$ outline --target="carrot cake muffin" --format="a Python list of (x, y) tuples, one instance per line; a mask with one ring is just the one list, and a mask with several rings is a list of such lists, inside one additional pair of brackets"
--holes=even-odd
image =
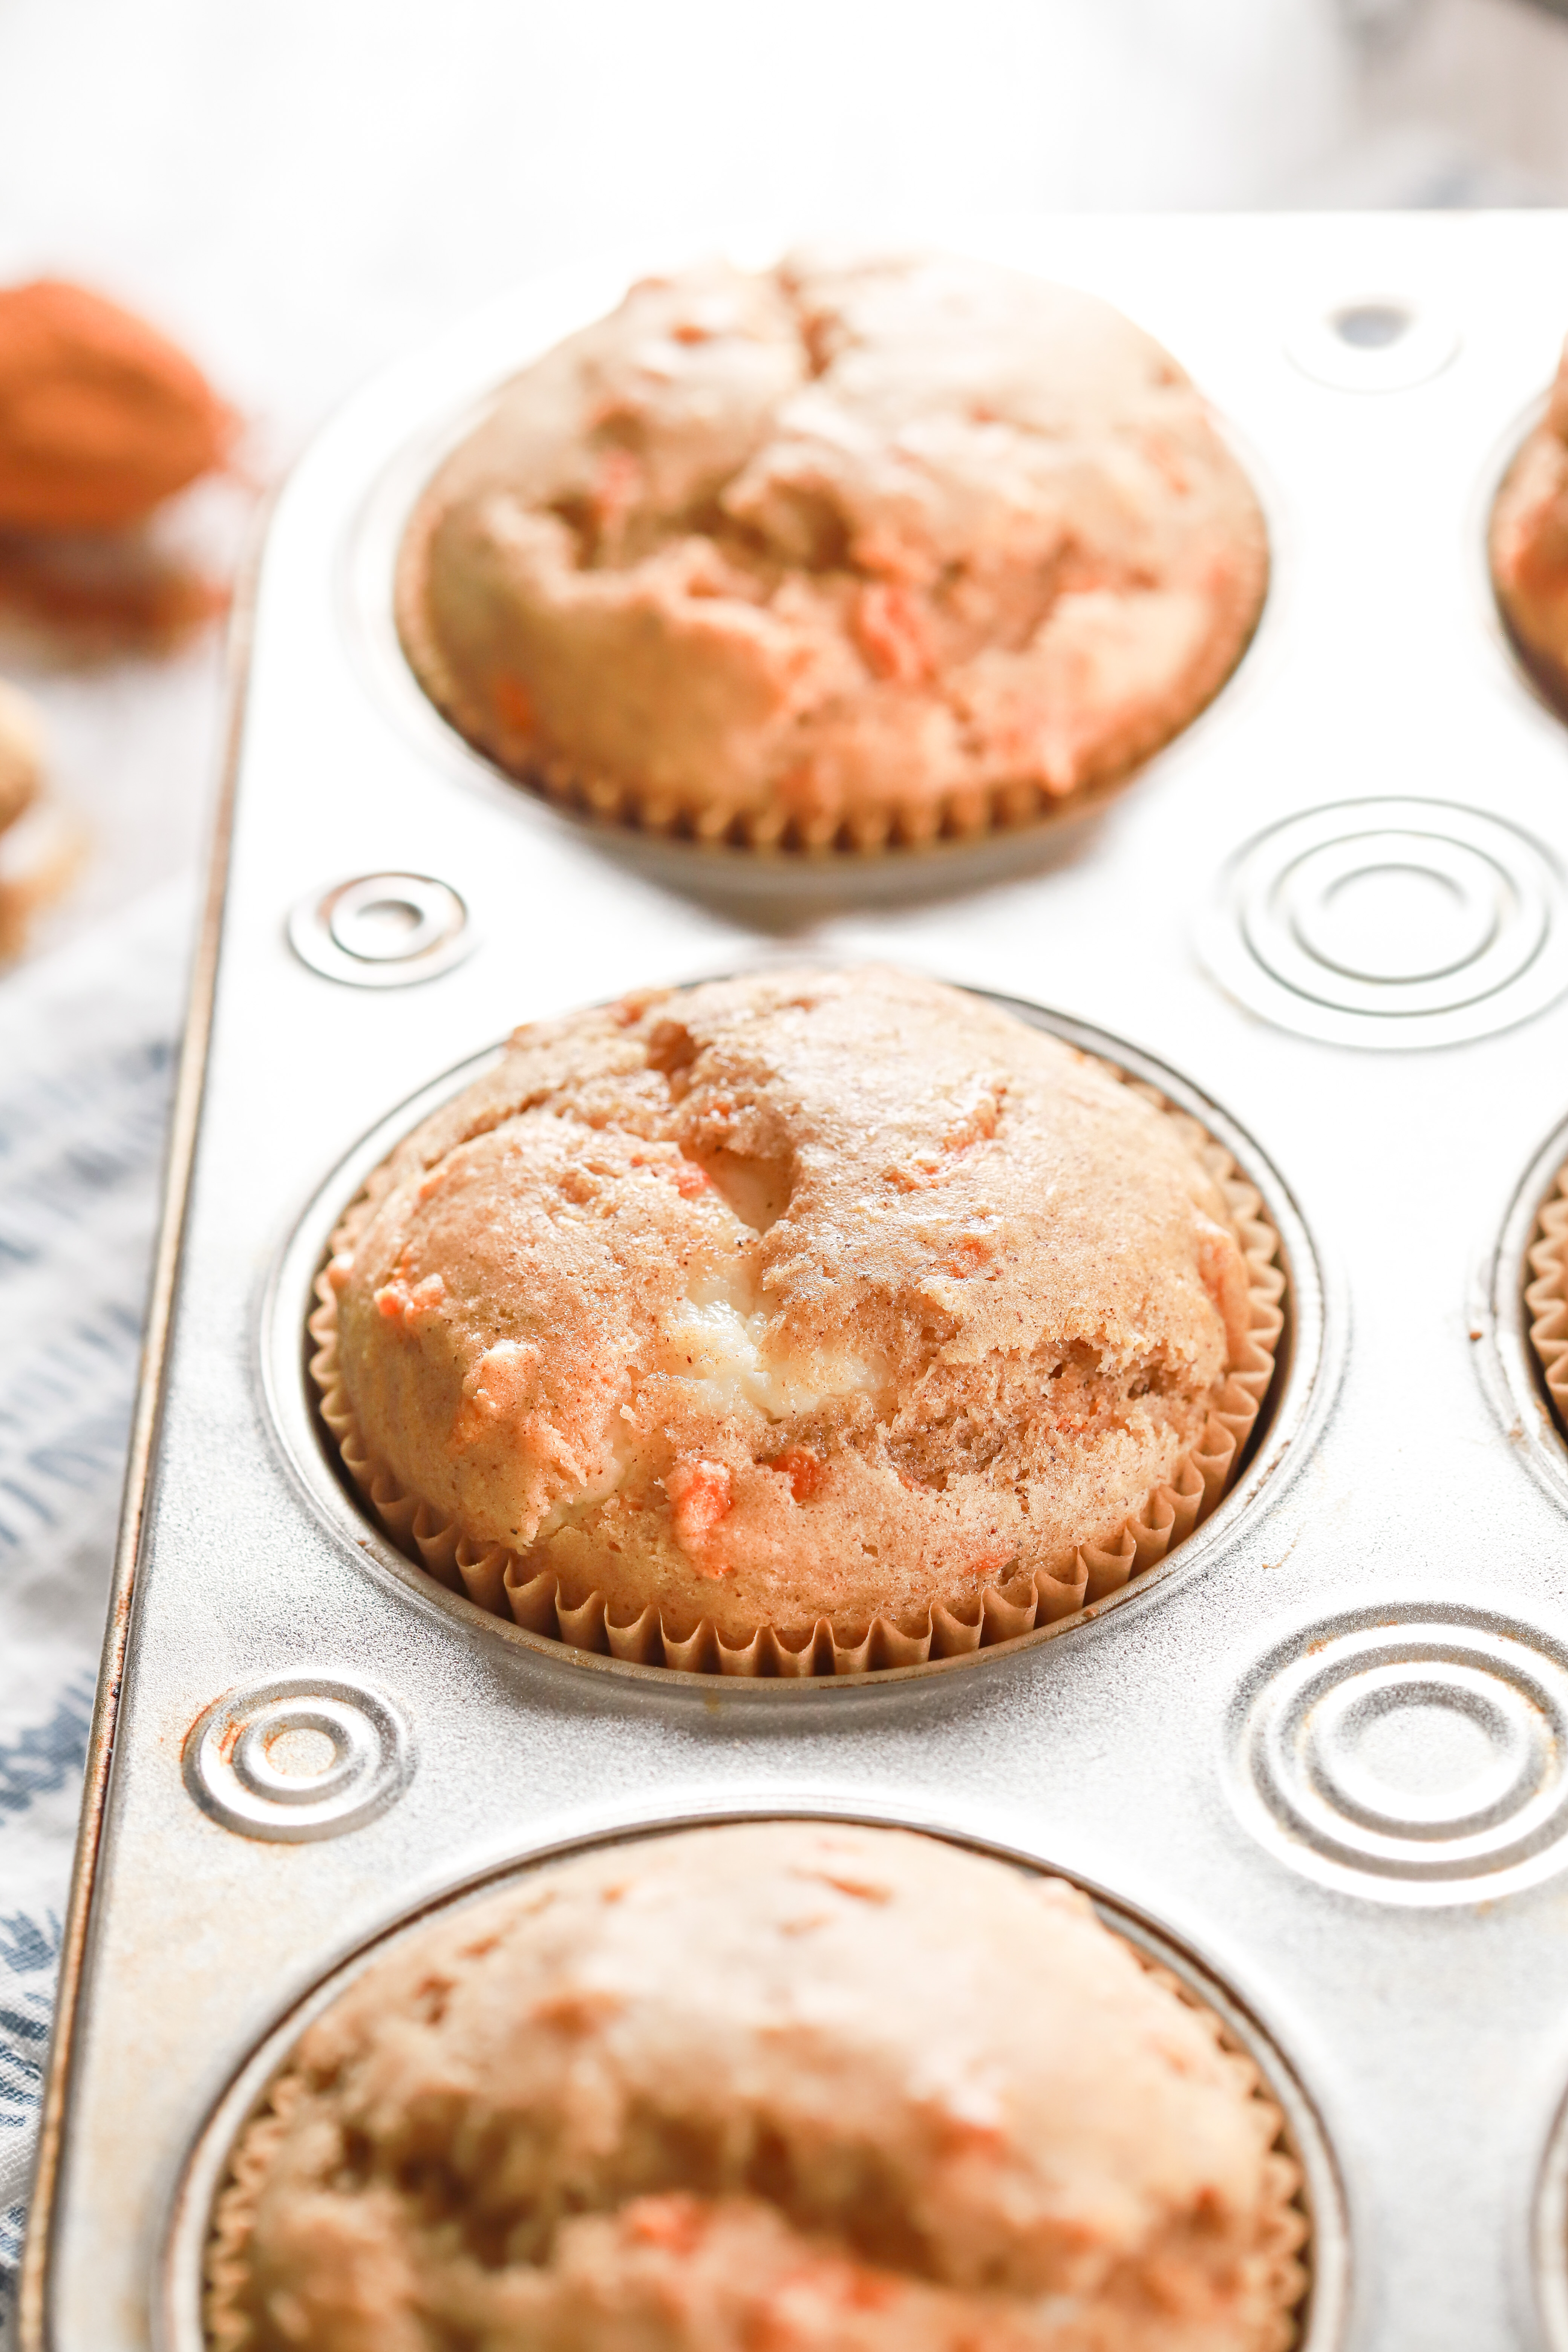
[(1255, 627), (1268, 580), (1267, 536), (1256, 499), (1189, 379), (1158, 343), (1097, 299), (970, 259), (805, 257), (754, 276), (719, 264), (635, 286), (619, 309), (528, 367), (428, 486), (405, 535), (397, 594), (402, 641), (425, 689), (460, 730), (514, 774), (607, 818), (746, 844), (872, 848), (1017, 824), (1121, 774), (1184, 728), (1232, 672)]
[(1544, 418), (1526, 440), (1507, 474), (1494, 507), (1489, 531), (1489, 552), (1494, 585), (1502, 614), (1521, 656), (1544, 691), (1559, 705), (1568, 709), (1568, 352), (1566, 348)]
[(501, 2352), (1274, 2352), (1292, 2342), (1302, 2228), (1290, 2159), (1272, 2151), (1280, 2124), (1247, 2061), (1220, 2045), (1216, 2021), (1142, 1963), (1073, 1888), (908, 1833), (805, 1822), (696, 1830), (574, 1857), (410, 1935), (368, 1969), (308, 2030), (238, 2147), (208, 2249), (208, 2331), (214, 2352), (442, 2352), (455, 2341)]
[(336, 1237), (313, 1322), (324, 1416), (387, 1528), (452, 1583), (534, 1629), (648, 1662), (783, 1673), (899, 1664), (973, 1646), (1069, 1612), (1160, 1557), (1222, 1491), (1270, 1379), (1282, 1284), (1256, 1196), (1199, 1129), (1012, 1013), (942, 984), (876, 969), (784, 971), (646, 995), (518, 1030), (496, 1067), (423, 1123), (374, 1173)]

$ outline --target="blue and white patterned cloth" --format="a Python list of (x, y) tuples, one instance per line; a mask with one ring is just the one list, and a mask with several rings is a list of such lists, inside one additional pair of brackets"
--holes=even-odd
[(0, 2348), (7, 2345), (60, 1938), (134, 1388), (190, 935), (192, 893), (179, 884), (162, 888), (101, 928), (0, 981)]

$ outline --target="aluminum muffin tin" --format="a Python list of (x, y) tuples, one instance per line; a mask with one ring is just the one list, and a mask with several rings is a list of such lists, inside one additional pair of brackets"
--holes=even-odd
[[(277, 504), (241, 652), (235, 746), (176, 1118), (171, 1184), (70, 1919), (21, 2309), (27, 2352), (198, 2352), (200, 2238), (229, 2136), (325, 1981), (408, 1915), (564, 1845), (697, 1819), (802, 1811), (920, 1825), (1068, 1875), (1218, 2009), (1275, 2089), (1303, 2168), (1313, 2284), (1302, 2327), (1312, 2352), (1568, 2347), (1568, 1457), (1530, 1360), (1520, 1292), (1534, 1213), (1568, 1148), (1568, 733), (1514, 665), (1489, 599), (1482, 534), (1499, 474), (1542, 401), (1568, 312), (1568, 217), (1527, 215), (1013, 222), (947, 239), (1100, 291), (1163, 339), (1216, 402), (1268, 507), (1276, 569), (1258, 639), (1213, 708), (1115, 800), (1074, 824), (883, 861), (748, 862), (589, 830), (496, 778), (419, 699), (390, 632), (391, 559), (412, 492), (495, 381), (619, 295), (626, 266), (529, 288), (374, 382), (323, 433)], [(405, 1563), (352, 1503), (316, 1442), (297, 1318), (331, 1218), (393, 1134), (516, 1022), (622, 991), (799, 957), (892, 960), (1022, 1002), (1169, 1092), (1222, 1135), (1279, 1224), (1291, 1279), (1289, 1342), (1259, 1437), (1235, 1492), (1166, 1566), (1045, 1639), (887, 1676), (754, 1684), (631, 1666), (513, 1635)]]

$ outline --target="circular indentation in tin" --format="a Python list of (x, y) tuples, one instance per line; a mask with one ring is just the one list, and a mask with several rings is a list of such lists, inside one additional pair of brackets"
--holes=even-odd
[(253, 1796), (291, 1808), (316, 1806), (363, 1787), (374, 1776), (381, 1757), (381, 1735), (361, 1708), (325, 1697), (299, 1696), (276, 1700), (249, 1715), (233, 1745), (229, 1761), (235, 1780)]
[(235, 2149), (309, 2028), (392, 1948), (467, 1902), (521, 1883), (542, 1864), (654, 1834), (740, 1820), (816, 1819), (896, 1828), (938, 1838), (1079, 1887), (1108, 1929), (1129, 1944), (1142, 1961), (1173, 1979), (1182, 1999), (1217, 2021), (1221, 2044), (1250, 2060), (1259, 2089), (1279, 2116), (1278, 2150), (1295, 2168), (1300, 2185), (1293, 2200), (1306, 2225), (1299, 2257), (1306, 2275), (1305, 2291), (1291, 2311), (1297, 2352), (1334, 2352), (1343, 2340), (1348, 2312), (1351, 2249), (1346, 2203), (1339, 2166), (1315, 2105), (1280, 2042), (1249, 2002), (1187, 1945), (1128, 1901), (1049, 1858), (1003, 1847), (982, 1829), (888, 1808), (868, 1808), (865, 1800), (763, 1798), (748, 1803), (716, 1790), (710, 1798), (698, 1797), (679, 1814), (640, 1815), (549, 1843), (453, 1887), (417, 1913), (395, 1915), (347, 1958), (338, 1959), (239, 2063), (186, 2154), (169, 2209), (156, 2286), (155, 2335), (164, 2352), (207, 2352), (203, 2289), (216, 2204), (230, 2173)]
[(1336, 390), (1368, 393), (1393, 392), (1420, 384), (1441, 372), (1456, 355), (1461, 338), (1453, 318), (1422, 300), (1389, 294), (1370, 293), (1338, 301), (1300, 321), (1287, 339), (1286, 351), (1298, 368), (1316, 381)]
[(466, 927), (467, 916), (460, 898), (446, 885), (418, 876), (372, 876), (333, 891), (326, 908), (327, 929), (338, 949), (362, 961), (376, 962), (409, 961), (446, 944)]
[(1545, 1769), (1545, 1720), (1517, 1691), (1497, 1685), (1471, 1666), (1402, 1662), (1365, 1667), (1347, 1684), (1322, 1696), (1302, 1727), (1302, 1761), (1317, 1793), (1331, 1808), (1364, 1829), (1396, 1838), (1453, 1838), (1472, 1835), (1509, 1819), (1533, 1794)]
[(301, 899), (289, 913), (287, 930), (292, 948), (304, 962), (324, 977), (358, 986), (383, 987), (411, 984), (451, 969), (471, 953), (478, 941), (465, 902), (450, 886), (426, 875), (389, 872), (362, 876)]
[(183, 1764), (187, 1789), (197, 1803), (226, 1828), (258, 1838), (296, 1843), (336, 1835), (362, 1825), (390, 1805), (404, 1790), (415, 1768), (412, 1737), (401, 1712), (383, 1693), (358, 1680), (298, 1675), (268, 1678), (240, 1685), (214, 1702), (196, 1721), (186, 1739)]
[(1382, 798), (1331, 804), (1289, 817), (1247, 844), (1226, 866), (1199, 933), (1202, 950), (1215, 977), (1241, 1001), (1283, 1027), (1335, 1043), (1396, 1048), (1459, 1043), (1510, 1025), (1542, 1009), (1568, 987), (1568, 927), (1558, 869), (1542, 846), (1502, 819), (1456, 804), (1410, 798)]
[(575, 1646), (480, 1606), (437, 1580), (391, 1541), (343, 1474), (342, 1454), (321, 1422), (300, 1339), (332, 1233), (368, 1177), (416, 1125), (494, 1065), (493, 1051), (463, 1064), (389, 1116), (332, 1172), (307, 1209), (275, 1268), (262, 1312), (260, 1373), (272, 1425), (298, 1483), (355, 1565), (384, 1572), (426, 1609), (442, 1612), (479, 1639), (506, 1643), (563, 1668), (651, 1681), (667, 1694), (682, 1689), (742, 1704), (810, 1700), (868, 1682), (882, 1685), (950, 1672), (966, 1673), (1026, 1647), (1071, 1636), (1085, 1622), (1126, 1606), (1200, 1570), (1234, 1538), (1266, 1494), (1271, 1502), (1307, 1454), (1302, 1439), (1332, 1385), (1322, 1377), (1325, 1339), (1323, 1275), (1299, 1211), (1285, 1183), (1251, 1140), (1222, 1110), (1168, 1068), (1110, 1035), (1017, 1000), (995, 998), (1019, 1018), (1120, 1068), (1197, 1121), (1234, 1159), (1238, 1174), (1256, 1188), (1279, 1240), (1277, 1262), (1286, 1274), (1285, 1326), (1276, 1350), (1276, 1372), (1237, 1476), (1213, 1512), (1163, 1559), (1091, 1602), (1085, 1611), (959, 1655), (848, 1673), (748, 1677), (647, 1663)]
[(1361, 350), (1383, 350), (1408, 335), (1415, 321), (1408, 307), (1385, 300), (1351, 304), (1329, 316), (1331, 328), (1343, 343)]
[(1271, 1652), (1249, 1679), (1234, 1728), (1245, 1789), (1296, 1862), (1409, 1900), (1441, 1901), (1558, 1866), (1568, 1825), (1568, 1657), (1535, 1630), (1469, 1612), (1431, 1611), (1400, 1621), (1367, 1612), (1309, 1627)]
[(1332, 842), (1301, 857), (1282, 878), (1279, 895), (1295, 946), (1318, 968), (1352, 981), (1404, 989), (1467, 971), (1489, 950), (1500, 931), (1507, 885), (1497, 867), (1471, 849), (1437, 837), (1392, 832)]

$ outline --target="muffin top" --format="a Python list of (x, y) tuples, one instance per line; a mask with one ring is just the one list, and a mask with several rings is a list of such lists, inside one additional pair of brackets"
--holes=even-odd
[(568, 340), (522, 373), (428, 487), (406, 538), (398, 597), (404, 642), (426, 689), (459, 728), (511, 769), (647, 824), (689, 824), (703, 837), (869, 845), (1009, 821), (1123, 770), (1182, 728), (1229, 673), (1254, 626), (1267, 581), (1267, 538), (1254, 495), (1184, 372), (1151, 337), (1097, 299), (969, 259), (805, 257), (756, 276), (719, 265), (635, 286), (616, 312)]
[(1526, 440), (1510, 469), (1494, 507), (1489, 533), (1490, 562), (1500, 603), (1521, 651), (1545, 687), (1559, 702), (1568, 701), (1568, 352), (1565, 349), (1545, 416)]
[(709, 1619), (727, 1643), (823, 1620), (854, 1641), (879, 1614), (909, 1631), (1015, 1577), (1061, 1573), (1083, 1543), (1110, 1545), (1200, 1439), (1228, 1367), (1246, 1360), (1249, 1273), (1222, 1193), (1173, 1119), (1100, 1066), (994, 1005), (934, 982), (875, 969), (795, 970), (646, 995), (518, 1030), (495, 1067), (413, 1132), (374, 1175), (340, 1234), (326, 1280), (337, 1296), (338, 1372), (363, 1446), (404, 1487), (476, 1544), (501, 1544), (577, 1599), (600, 1591), (618, 1623), (654, 1605), (680, 1638)]
[(454, 2340), (561, 2352), (614, 2346), (667, 2352), (940, 2347), (952, 2352), (1258, 2352), (1289, 2341), (1281, 2306), (1296, 2292), (1287, 2166), (1268, 2152), (1279, 2124), (1247, 2064), (1068, 1887), (906, 1832), (805, 1822), (685, 1832), (575, 1856), (400, 1940), (311, 2025), (237, 2159), (209, 2259), (211, 2335), (220, 2352), (435, 2352)]

